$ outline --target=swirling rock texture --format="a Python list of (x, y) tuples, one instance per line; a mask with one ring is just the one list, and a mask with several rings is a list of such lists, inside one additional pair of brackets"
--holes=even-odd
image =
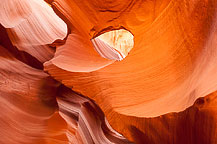
[(217, 144), (217, 0), (131, 0), (127, 1), (119, 0), (89, 0), (85, 1), (73, 0), (0, 0), (0, 71), (0, 106), (1, 110), (0, 121), (0, 143), (5, 144), (62, 144), (66, 143), (79, 144), (105, 144), (109, 143), (122, 144), (128, 143), (149, 144)]

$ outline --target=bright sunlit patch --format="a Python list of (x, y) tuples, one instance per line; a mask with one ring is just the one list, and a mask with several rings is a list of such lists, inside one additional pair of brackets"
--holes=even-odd
[(121, 61), (122, 60), (125, 58), (133, 47), (134, 45), (134, 37), (129, 31), (122, 29), (118, 30), (115, 30), (104, 33), (97, 37), (91, 40), (97, 52), (103, 57), (108, 59), (117, 60)]

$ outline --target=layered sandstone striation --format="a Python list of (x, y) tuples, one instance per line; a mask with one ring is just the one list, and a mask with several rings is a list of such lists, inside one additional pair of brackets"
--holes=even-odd
[(0, 98), (2, 114), (0, 118), (1, 142), (6, 144), (11, 143), (94, 143), (144, 143), (207, 144), (217, 144), (217, 26), (217, 0), (178, 0), (122, 1), (109, 1), (91, 0), (83, 2), (76, 0), (20, 0), (1, 0), (0, 15), (1, 30), (0, 45), (0, 73), (1, 77), (0, 84)]

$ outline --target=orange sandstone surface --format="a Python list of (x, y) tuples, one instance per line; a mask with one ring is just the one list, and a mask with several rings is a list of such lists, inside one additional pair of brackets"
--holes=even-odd
[(0, 121), (1, 138), (0, 143), (5, 144), (121, 144), (127, 143), (144, 144), (217, 144), (217, 0), (89, 0), (85, 1), (71, 0), (0, 0), (0, 106), (1, 110)]

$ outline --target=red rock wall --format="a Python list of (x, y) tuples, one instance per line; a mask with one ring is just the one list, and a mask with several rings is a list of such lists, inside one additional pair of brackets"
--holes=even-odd
[[(35, 144), (90, 143), (110, 143), (167, 144), (171, 143), (178, 144), (213, 144), (217, 143), (217, 59), (217, 0), (184, 0), (114, 1), (108, 1), (92, 0), (83, 2), (78, 0), (50, 0), (46, 1), (40, 0), (1, 0), (0, 15), (0, 105), (1, 110), (0, 121), (1, 138), (0, 143), (5, 144)], [(91, 39), (109, 31), (123, 29), (130, 31), (134, 37), (134, 46), (127, 57), (120, 61), (103, 58), (94, 48)]]

